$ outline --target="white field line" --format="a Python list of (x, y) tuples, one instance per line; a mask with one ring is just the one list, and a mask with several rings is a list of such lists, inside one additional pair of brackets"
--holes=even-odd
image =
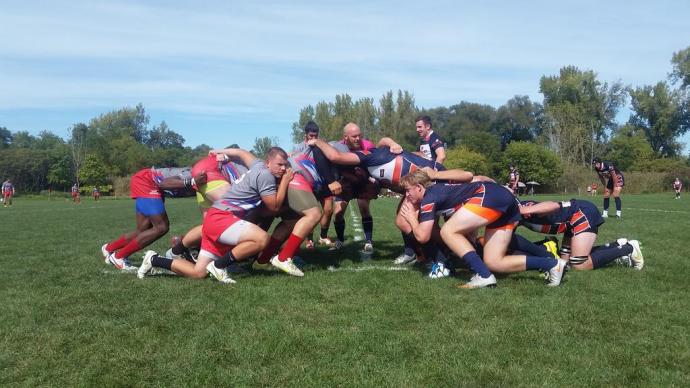
[(633, 208), (625, 207), (622, 209), (627, 210), (634, 210), (645, 211), (654, 212), (673, 213), (690, 214), (690, 211), (674, 210), (655, 209), (645, 208)]
[(356, 214), (352, 206), (349, 206), (350, 213), (354, 235), (354, 241), (362, 241), (364, 238), (363, 230), (361, 226), (361, 221), (360, 219)]
[(350, 272), (376, 271), (409, 271), (409, 267), (393, 266), (366, 265), (368, 266), (353, 267), (341, 268), (336, 268), (332, 266), (328, 266), (327, 270), (331, 272), (345, 271)]

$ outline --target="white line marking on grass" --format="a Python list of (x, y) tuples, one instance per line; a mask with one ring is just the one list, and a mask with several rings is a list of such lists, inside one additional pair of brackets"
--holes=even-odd
[(364, 238), (363, 230), (361, 226), (361, 221), (359, 221), (359, 217), (356, 214), (352, 206), (349, 207), (354, 233), (354, 241), (362, 241)]
[(655, 209), (643, 208), (631, 208), (627, 207), (623, 209), (631, 210), (635, 210), (646, 211), (655, 212), (672, 213), (676, 213), (689, 214), (690, 212), (690, 211), (674, 210)]
[(344, 271), (352, 272), (373, 271), (379, 270), (382, 271), (407, 271), (410, 269), (406, 267), (389, 266), (385, 266), (367, 265), (369, 266), (354, 267), (340, 268), (336, 268), (332, 266), (328, 266), (327, 270), (331, 272)]

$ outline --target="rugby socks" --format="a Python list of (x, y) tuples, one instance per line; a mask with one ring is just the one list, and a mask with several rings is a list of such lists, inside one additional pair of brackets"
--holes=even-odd
[(533, 243), (521, 235), (513, 234), (509, 247), (509, 249), (526, 253), (535, 256), (543, 257), (547, 257), (551, 256), (551, 254), (544, 245), (538, 244)]
[(283, 262), (288, 260), (292, 258), (296, 253), (303, 240), (304, 239), (293, 234), (291, 234), (278, 256), (279, 261)]
[(415, 254), (415, 243), (416, 241), (414, 237), (413, 233), (407, 233), (401, 232), (404, 243), (404, 254), (408, 256), (414, 256)]
[(626, 244), (622, 246), (612, 246), (596, 247), (596, 249), (592, 249), (590, 255), (594, 269), (602, 268), (619, 257), (631, 254), (633, 252), (633, 248), (631, 244)]
[(214, 260), (214, 266), (218, 269), (224, 269), (228, 267), (231, 263), (236, 261), (235, 257), (232, 254), (232, 252), (229, 252), (221, 258), (219, 259)]
[(127, 244), (130, 240), (127, 239), (125, 235), (121, 235), (119, 238), (111, 242), (106, 245), (106, 250), (109, 252), (113, 252), (126, 246)]
[(362, 225), (365, 236), (365, 240), (368, 241), (372, 241), (373, 231), (373, 219), (370, 215), (366, 217), (362, 217)]
[(615, 197), (614, 200), (617, 212), (620, 212), (621, 210), (621, 201), (620, 197)]
[(167, 257), (163, 257), (158, 255), (154, 255), (152, 258), (151, 262), (154, 267), (162, 268), (168, 270), (172, 270), (171, 268), (173, 261), (172, 259), (168, 259)]
[(492, 275), (490, 271), (479, 255), (474, 251), (470, 251), (462, 257), (463, 261), (468, 265), (471, 271), (478, 274), (483, 278), (487, 278)]
[(548, 271), (554, 267), (558, 264), (557, 260), (553, 258), (533, 256), (527, 255), (526, 258), (526, 270), (537, 270)]
[(603, 206), (605, 211), (607, 211), (609, 207), (610, 199), (608, 198), (604, 198)]
[(126, 258), (132, 254), (142, 249), (143, 247), (135, 237), (134, 239), (133, 239), (129, 242), (121, 249), (116, 252), (115, 255), (116, 258), (121, 259)]
[(345, 240), (344, 234), (345, 232), (345, 228), (346, 224), (344, 219), (335, 219), (334, 222), (334, 227), (336, 232), (337, 238), (339, 241), (344, 242)]
[(320, 238), (324, 239), (328, 238), (328, 234), (329, 228), (330, 225), (325, 227), (321, 227)]
[(184, 245), (182, 241), (184, 239), (179, 239), (179, 240), (176, 245), (172, 247), (172, 253), (178, 256), (182, 256), (183, 254), (188, 252), (187, 248)]
[(257, 259), (258, 264), (268, 264), (271, 258), (277, 251), (281, 244), (281, 241), (274, 238), (275, 237), (270, 237), (269, 243), (265, 249), (261, 253)]

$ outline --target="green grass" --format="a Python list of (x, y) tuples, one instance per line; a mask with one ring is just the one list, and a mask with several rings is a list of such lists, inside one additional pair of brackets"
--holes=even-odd
[[(0, 208), (1, 263), (0, 290), (0, 386), (187, 386), (191, 385), (274, 386), (461, 386), (509, 385), (684, 386), (690, 381), (688, 258), (684, 248), (690, 228), (690, 195), (674, 202), (672, 194), (624, 196), (624, 219), (609, 219), (600, 231), (600, 244), (622, 236), (641, 239), (646, 260), (644, 271), (615, 267), (589, 272), (570, 272), (561, 288), (548, 289), (535, 271), (501, 278), (497, 289), (462, 291), (455, 286), (469, 279), (469, 273), (461, 271), (453, 278), (429, 280), (421, 270), (389, 271), (391, 259), (400, 252), (400, 238), (392, 220), (396, 202), (384, 198), (374, 203), (376, 254), (371, 262), (359, 260), (359, 244), (350, 242), (346, 250), (335, 253), (320, 249), (303, 255), (309, 264), (302, 280), (273, 272), (234, 276), (238, 283), (229, 287), (208, 279), (201, 282), (164, 275), (139, 280), (132, 274), (118, 273), (102, 262), (99, 249), (104, 242), (133, 227), (133, 201), (125, 200), (93, 202), (87, 197), (79, 207), (63, 201), (16, 200), (14, 208)], [(201, 218), (192, 200), (169, 200), (166, 205), (171, 218), (171, 233), (153, 245), (159, 251), (166, 249), (169, 235), (182, 233)], [(338, 271), (328, 271), (328, 265), (338, 265)], [(601, 196), (593, 202), (601, 207)], [(529, 238), (536, 236), (520, 228)]]

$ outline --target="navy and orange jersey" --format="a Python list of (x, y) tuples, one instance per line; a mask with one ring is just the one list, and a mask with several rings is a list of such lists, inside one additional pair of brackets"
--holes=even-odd
[(422, 153), (425, 158), (430, 160), (435, 161), (437, 157), (436, 150), (440, 148), (444, 148), (445, 145), (442, 139), (432, 130), (426, 138), (421, 138), (418, 149)]
[(600, 175), (606, 178), (610, 178), (612, 172), (616, 174), (617, 175), (621, 175), (621, 173), (615, 166), (613, 162), (609, 161), (602, 161), (599, 168), (594, 167), (595, 171)]
[[(570, 200), (561, 202), (562, 207), (551, 214), (523, 216), (520, 224), (536, 232), (544, 234), (564, 234), (571, 237), (584, 232), (590, 232), (597, 233), (599, 226), (604, 223), (604, 219), (602, 218), (596, 205), (588, 201), (572, 199)], [(521, 201), (521, 206), (531, 206), (540, 202), (535, 201)]]
[(506, 215), (501, 221), (508, 223), (517, 222), (519, 218), (519, 204), (514, 195), (503, 186), (489, 182), (474, 182), (470, 183), (460, 184), (437, 183), (427, 188), (420, 204), (419, 222), (433, 220), (436, 216), (441, 215), (447, 218), (464, 205), (471, 204), (497, 211)]
[(354, 152), (360, 159), (361, 166), (366, 168), (372, 178), (379, 182), (385, 187), (390, 187), (395, 190), (401, 192), (400, 183), (400, 179), (404, 176), (408, 174), (424, 167), (430, 167), (437, 170), (445, 170), (445, 167), (439, 163), (424, 158), (418, 155), (405, 151), (399, 154), (395, 154), (391, 152), (389, 147), (379, 147), (368, 151), (358, 151)]

